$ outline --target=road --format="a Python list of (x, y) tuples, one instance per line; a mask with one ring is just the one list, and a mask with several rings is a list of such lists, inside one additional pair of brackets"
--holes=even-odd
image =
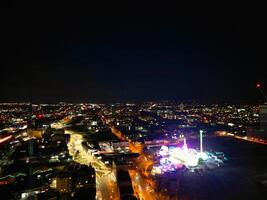
[(223, 136), (232, 137), (236, 139), (243, 140), (250, 142), (256, 143), (259, 144), (263, 144), (267, 145), (267, 140), (266, 140), (259, 138), (248, 136), (240, 136), (230, 133), (228, 133), (224, 131), (217, 131), (216, 135), (219, 136)]
[(167, 200), (171, 199), (167, 196), (157, 191), (157, 186), (155, 182), (151, 176), (148, 169), (153, 165), (153, 160), (152, 160), (144, 153), (143, 152), (143, 146), (141, 143), (137, 143), (129, 140), (125, 137), (123, 133), (117, 129), (113, 127), (111, 129), (112, 133), (118, 137), (121, 141), (125, 141), (129, 142), (129, 147), (131, 152), (138, 153), (139, 153), (139, 157), (136, 163), (137, 165), (136, 169), (130, 169), (128, 170), (130, 175), (134, 192), (135, 196), (140, 199), (145, 200)]
[(77, 132), (68, 130), (65, 131), (66, 134), (70, 134), (70, 141), (68, 145), (69, 152), (75, 162), (86, 165), (91, 165), (96, 171), (96, 199), (99, 200), (119, 200), (120, 198), (115, 172), (116, 171), (111, 168), (107, 167), (104, 163), (85, 151), (82, 146), (82, 143), (84, 140), (82, 133)]

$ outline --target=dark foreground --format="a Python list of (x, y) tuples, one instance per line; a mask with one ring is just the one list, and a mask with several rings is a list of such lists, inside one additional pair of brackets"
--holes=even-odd
[(224, 152), (229, 159), (221, 167), (210, 169), (200, 173), (196, 173), (188, 172), (182, 173), (180, 181), (180, 190), (179, 195), (181, 199), (216, 200), (222, 200), (229, 199), (233, 200), (240, 199), (244, 200), (248, 199), (253, 200), (262, 200), (267, 198), (267, 145), (259, 145), (229, 138), (213, 138), (205, 140), (205, 145), (206, 150), (215, 150)]

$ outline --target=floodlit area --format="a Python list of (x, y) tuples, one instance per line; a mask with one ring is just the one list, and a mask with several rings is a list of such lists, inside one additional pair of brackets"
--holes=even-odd
[(155, 163), (151, 171), (151, 175), (156, 175), (163, 174), (167, 172), (173, 172), (177, 170), (186, 169), (190, 169), (188, 170), (194, 171), (194, 168), (208, 165), (211, 166), (219, 166), (223, 163), (226, 158), (222, 152), (218, 153), (205, 152), (203, 151), (202, 140), (202, 131), (200, 134), (200, 150), (195, 149), (193, 148), (189, 148), (187, 144), (186, 140), (184, 137), (184, 142), (182, 146), (181, 147), (173, 146), (170, 147), (166, 146), (162, 146), (156, 154), (155, 159)]

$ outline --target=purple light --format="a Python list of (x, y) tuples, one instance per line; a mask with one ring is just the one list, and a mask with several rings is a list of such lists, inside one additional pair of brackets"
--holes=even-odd
[(155, 170), (154, 171), (155, 173), (171, 171), (182, 168), (184, 166), (191, 168), (189, 167), (194, 167), (198, 165), (200, 159), (206, 160), (208, 158), (207, 154), (202, 152), (202, 153), (197, 151), (197, 150), (190, 148), (188, 148), (186, 141), (184, 138), (184, 142), (182, 147), (172, 147), (168, 148), (167, 146), (163, 146), (160, 148), (159, 155), (160, 156), (159, 161), (159, 166), (155, 166)]

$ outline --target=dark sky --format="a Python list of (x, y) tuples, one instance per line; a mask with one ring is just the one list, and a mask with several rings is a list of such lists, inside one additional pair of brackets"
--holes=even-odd
[(257, 101), (263, 99), (255, 88), (255, 84), (259, 81), (267, 85), (267, 47), (266, 16), (260, 12), (229, 12), (216, 10), (212, 13), (200, 12), (194, 12), (183, 15), (178, 10), (171, 6), (149, 6), (142, 8), (138, 6), (96, 8), (88, 6), (52, 6), (16, 4), (7, 6), (3, 9), (1, 21), (1, 47), (3, 52), (1, 62), (0, 101), (29, 101), (31, 87), (34, 102), (55, 102), (59, 101), (78, 102), (100, 102), (162, 100), (194, 100), (206, 102), (225, 101)]

